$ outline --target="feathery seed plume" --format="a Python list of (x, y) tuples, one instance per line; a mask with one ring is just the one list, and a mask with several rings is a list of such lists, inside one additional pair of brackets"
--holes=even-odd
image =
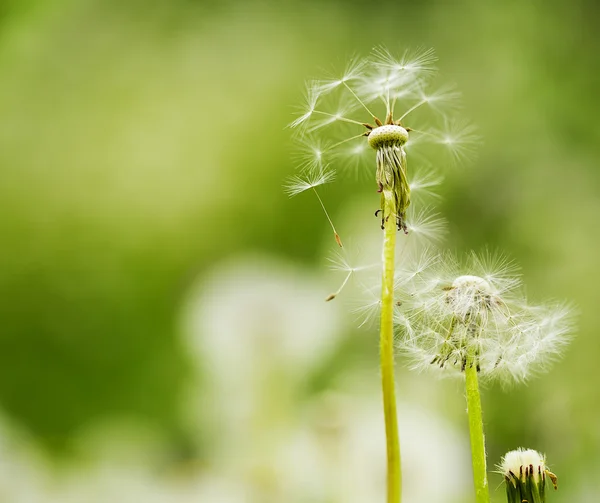
[(544, 370), (551, 361), (560, 356), (573, 331), (572, 311), (565, 304), (530, 305), (519, 290), (520, 280), (514, 265), (501, 256), (488, 255), (481, 257), (473, 253), (464, 267), (448, 254), (416, 273), (411, 266), (397, 271), (396, 283), (402, 303), (402, 317), (398, 319), (398, 327), (403, 336), (399, 347), (414, 360), (416, 367), (425, 368), (433, 367), (464, 372), (466, 365), (475, 366), (481, 376), (497, 377), (505, 381), (524, 381), (536, 370)]

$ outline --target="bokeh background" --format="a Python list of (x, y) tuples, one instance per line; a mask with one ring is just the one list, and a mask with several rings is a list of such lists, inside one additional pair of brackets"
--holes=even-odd
[[(530, 299), (571, 299), (579, 310), (579, 333), (562, 360), (545, 375), (517, 388), (485, 387), (483, 400), (490, 466), (508, 450), (522, 445), (544, 451), (562, 486), (550, 501), (596, 502), (600, 489), (599, 295), (600, 133), (597, 117), (600, 64), (599, 7), (592, 1), (483, 3), (476, 0), (366, 3), (354, 2), (4, 0), (0, 6), (0, 407), (0, 502), (343, 502), (382, 501), (383, 474), (376, 331), (358, 326), (345, 299), (326, 304), (322, 300), (342, 279), (326, 269), (326, 259), (334, 244), (318, 204), (311, 196), (288, 199), (280, 187), (293, 170), (289, 124), (307, 78), (380, 44), (401, 52), (407, 47), (435, 47), (441, 74), (463, 91), (464, 115), (478, 125), (483, 141), (477, 160), (465, 168), (446, 170), (439, 210), (448, 220), (450, 233), (443, 246), (458, 252), (498, 247), (520, 263)], [(407, 502), (467, 502), (472, 500), (464, 395), (459, 383), (409, 373), (399, 360), (401, 422)], [(372, 183), (345, 180), (323, 192), (341, 233), (358, 243), (378, 201)], [(494, 502), (505, 500), (500, 475), (489, 476)]]

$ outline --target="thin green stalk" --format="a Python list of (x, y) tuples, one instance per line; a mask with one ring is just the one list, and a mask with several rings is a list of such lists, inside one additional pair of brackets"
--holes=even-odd
[(395, 247), (397, 228), (396, 217), (397, 213), (394, 196), (390, 193), (385, 199), (383, 213), (388, 216), (384, 223), (383, 262), (381, 305), (380, 347), (380, 359), (387, 451), (387, 503), (399, 503), (401, 499), (401, 479), (400, 456), (394, 373), (394, 339), (393, 326), (394, 304), (394, 279)]
[(482, 409), (478, 381), (478, 374), (476, 365), (471, 357), (467, 362), (465, 370), (466, 388), (468, 415), (474, 483), (477, 503), (489, 503), (490, 499), (487, 479), (486, 462), (485, 443), (483, 429)]

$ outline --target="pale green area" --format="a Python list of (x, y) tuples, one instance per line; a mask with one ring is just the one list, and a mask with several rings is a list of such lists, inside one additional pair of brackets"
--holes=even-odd
[[(288, 124), (300, 99), (304, 80), (380, 43), (395, 48), (430, 46), (436, 48), (444, 78), (456, 82), (464, 97), (464, 115), (478, 125), (484, 142), (473, 165), (446, 171), (441, 211), (451, 224), (447, 246), (458, 251), (498, 246), (521, 264), (531, 301), (553, 298), (572, 300), (580, 312), (580, 332), (561, 362), (529, 385), (507, 389), (487, 385), (482, 391), (489, 469), (509, 450), (524, 445), (547, 453), (549, 465), (565, 484), (548, 500), (559, 503), (598, 485), (600, 438), (599, 302), (600, 132), (597, 119), (600, 36), (597, 29), (598, 7), (594, 2), (506, 2), (492, 6), (480, 1), (367, 3), (361, 2), (217, 2), (11, 1), (0, 8), (0, 403), (7, 417), (59, 457), (69, 457), (73, 435), (101, 420), (123, 418), (160, 433), (169, 447), (169, 463), (192, 457), (205, 465), (211, 457), (210, 442), (197, 444), (179, 411), (192, 365), (179, 339), (179, 313), (189, 285), (209, 274), (220, 260), (248, 252), (273, 254), (320, 271), (331, 232), (313, 197), (286, 198), (281, 189), (284, 178), (293, 172)], [(341, 210), (355, 197), (377, 209), (379, 198), (370, 182), (336, 184), (326, 191), (329, 208), (344, 240), (353, 227)], [(326, 387), (332, 374), (354, 362), (356, 353), (377, 356), (374, 342), (363, 336), (339, 353), (328, 368), (311, 377), (314, 389)], [(494, 491), (501, 478), (491, 475), (492, 501), (503, 501), (503, 488)], [(453, 399), (464, 408), (462, 391), (455, 386)]]

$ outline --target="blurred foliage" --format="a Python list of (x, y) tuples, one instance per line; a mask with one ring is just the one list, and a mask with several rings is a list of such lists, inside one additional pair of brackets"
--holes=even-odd
[[(66, 448), (75, 433), (98, 420), (115, 416), (134, 417), (185, 445), (185, 428), (177, 411), (191, 363), (180, 345), (178, 318), (189, 284), (228, 256), (257, 250), (282, 255), (305, 265), (321, 267), (323, 242), (331, 237), (319, 209), (310, 197), (287, 200), (281, 189), (282, 180), (293, 171), (287, 125), (300, 98), (304, 80), (380, 43), (395, 48), (433, 46), (439, 54), (441, 72), (464, 93), (465, 115), (478, 124), (485, 142), (474, 165), (446, 173), (441, 211), (450, 221), (449, 247), (461, 251), (488, 245), (504, 250), (521, 263), (530, 298), (571, 298), (581, 311), (580, 333), (562, 362), (529, 386), (505, 391), (494, 388), (485, 390), (484, 407), (490, 460), (521, 444), (546, 451), (554, 472), (576, 479), (577, 469), (594, 459), (600, 446), (597, 330), (600, 326), (597, 286), (600, 282), (599, 235), (595, 228), (600, 212), (600, 131), (595, 114), (600, 68), (596, 2), (509, 2), (489, 4), (468, 0), (365, 4), (361, 2), (196, 2), (15, 1), (0, 5), (0, 197), (2, 201), (0, 264), (0, 402), (7, 413), (49, 447)], [(334, 217), (341, 220), (352, 197), (371, 197), (372, 185), (346, 181), (325, 192)], [(332, 365), (343, 366), (351, 352), (342, 352)]]

